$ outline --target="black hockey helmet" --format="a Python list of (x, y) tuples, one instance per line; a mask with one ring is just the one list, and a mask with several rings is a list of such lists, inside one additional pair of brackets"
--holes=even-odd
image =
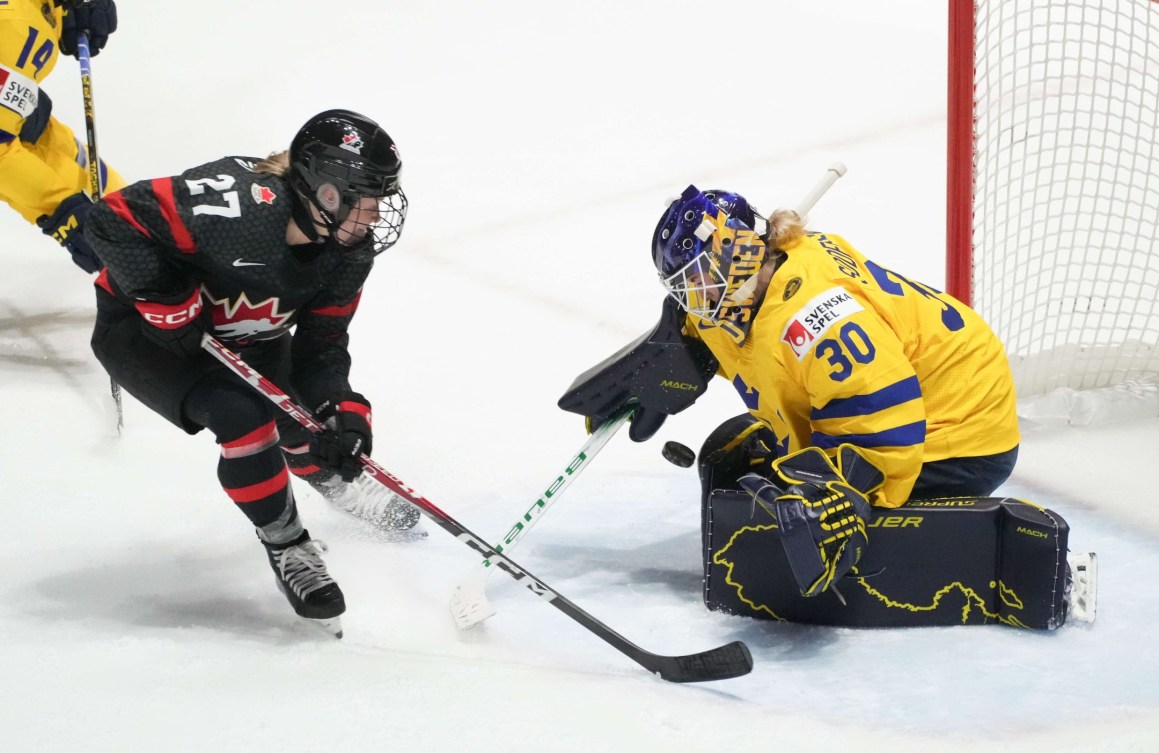
[[(407, 201), (400, 184), (401, 161), (397, 147), (388, 134), (373, 120), (349, 110), (335, 109), (317, 114), (303, 125), (291, 142), (289, 182), (295, 194), (294, 218), (301, 229), (316, 240), (319, 234), (316, 225), (325, 226), (329, 240), (338, 242), (348, 251), (371, 256), (382, 252), (398, 241), (406, 217)], [(355, 222), (347, 222), (356, 208)]]

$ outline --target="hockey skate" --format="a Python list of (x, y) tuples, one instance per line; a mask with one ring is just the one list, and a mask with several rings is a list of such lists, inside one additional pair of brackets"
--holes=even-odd
[(329, 575), (320, 555), (328, 550), (324, 543), (310, 539), (308, 532), (303, 531), (302, 535), (289, 544), (279, 545), (265, 544), (270, 564), (278, 586), (298, 615), (312, 622), (338, 638), (342, 637), (341, 615), (345, 610), (344, 597), (338, 585)]
[(331, 505), (350, 516), (369, 524), (392, 539), (401, 540), (425, 536), (427, 532), (415, 528), (421, 516), (418, 509), (364, 473), (350, 483), (344, 482), (339, 476), (334, 475), (311, 484)]
[(1097, 558), (1095, 553), (1079, 553), (1067, 552), (1067, 581), (1063, 591), (1066, 599), (1068, 620), (1089, 623), (1094, 621), (1096, 612)]

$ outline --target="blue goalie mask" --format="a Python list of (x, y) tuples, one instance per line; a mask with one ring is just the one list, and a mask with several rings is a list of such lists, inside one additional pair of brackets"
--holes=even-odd
[(691, 184), (669, 207), (655, 229), (653, 239), (653, 260), (664, 287), (683, 309), (694, 316), (715, 322), (728, 315), (729, 308), (743, 304), (746, 296), (751, 294), (751, 287), (744, 285), (759, 269), (767, 253), (765, 243), (755, 229), (759, 215), (741, 195), (719, 190), (701, 191)]

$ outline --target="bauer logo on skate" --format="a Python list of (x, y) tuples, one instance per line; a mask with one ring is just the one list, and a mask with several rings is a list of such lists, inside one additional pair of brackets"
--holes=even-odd
[(782, 341), (789, 345), (799, 361), (810, 351), (812, 342), (823, 335), (832, 325), (864, 309), (844, 288), (834, 287), (816, 296), (806, 303), (788, 323), (782, 335)]

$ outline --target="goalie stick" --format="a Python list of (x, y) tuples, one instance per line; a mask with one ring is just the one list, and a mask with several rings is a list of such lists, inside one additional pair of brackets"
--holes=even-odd
[[(500, 553), (510, 550), (520, 539), (523, 533), (532, 527), (611, 438), (632, 416), (635, 407), (629, 407), (620, 411), (593, 431), (587, 442), (559, 475), (554, 479), (547, 489), (510, 529), (501, 542), (494, 545), (493, 549)], [(495, 610), (489, 601), (485, 590), (488, 577), (497, 569), (491, 559), (485, 559), (459, 582), (451, 596), (450, 608), (457, 627), (461, 629), (468, 629), (494, 615)]]
[[(635, 662), (666, 681), (682, 683), (727, 679), (748, 674), (753, 665), (750, 651), (743, 642), (737, 641), (702, 652), (681, 656), (660, 655), (642, 649), (551, 588), (505, 555), (492, 548), (483, 540), (406, 484), (365, 455), (358, 457), (364, 473), (410, 503), (431, 521), (480, 554), (494, 562), (495, 566)], [(205, 334), (201, 346), (252, 387), (309, 430), (316, 433), (323, 430), (323, 426), (276, 386), (210, 335)]]

